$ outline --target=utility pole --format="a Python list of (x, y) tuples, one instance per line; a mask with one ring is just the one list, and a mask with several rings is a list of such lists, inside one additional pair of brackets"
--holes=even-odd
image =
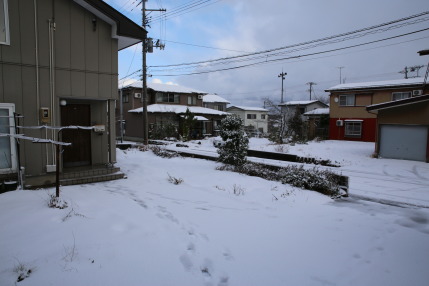
[(283, 95), (284, 89), (283, 82), (287, 73), (284, 73), (282, 69), (282, 73), (279, 74), (278, 77), (281, 77), (282, 81), (281, 97), (281, 103), (285, 102), (283, 100)]
[(405, 77), (403, 78), (408, 79), (408, 71), (409, 73), (408, 68), (409, 67), (405, 66), (404, 70), (403, 70), (398, 73), (403, 73)]
[(318, 85), (314, 82), (307, 82), (309, 83), (305, 83), (310, 86), (309, 89), (310, 97), (310, 101), (312, 98), (312, 86), (314, 85)]
[[(148, 105), (147, 84), (147, 70), (146, 57), (146, 53), (153, 53), (153, 38), (146, 38), (142, 42), (142, 89), (143, 97), (142, 95), (143, 101), (143, 144), (148, 146), (148, 130), (149, 126), (148, 122), (147, 103)], [(146, 9), (146, 2), (149, 0), (142, 0), (142, 28), (146, 31), (147, 22), (146, 15), (146, 11), (154, 11), (165, 12), (167, 9)], [(159, 43), (158, 40), (156, 47), (163, 49), (164, 45)]]
[(339, 67), (337, 67), (340, 71), (340, 84), (342, 84), (342, 69), (345, 67), (343, 66)]

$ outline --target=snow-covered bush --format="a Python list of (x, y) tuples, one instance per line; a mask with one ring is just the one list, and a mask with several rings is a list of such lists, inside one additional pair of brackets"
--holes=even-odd
[(289, 184), (296, 187), (315, 191), (335, 198), (341, 196), (340, 179), (338, 175), (328, 170), (321, 170), (316, 168), (310, 169), (305, 169), (301, 166), (292, 165), (285, 167), (272, 167), (265, 165), (248, 162), (240, 166), (223, 166), (216, 168), (219, 170), (224, 170), (237, 172), (248, 175), (260, 177), (269, 180), (282, 182), (284, 184)]
[(55, 197), (57, 196), (54, 194), (50, 194), (47, 203), (50, 208), (55, 208), (64, 209), (68, 207), (68, 203), (66, 201), (59, 197)]
[(18, 264), (13, 268), (13, 272), (14, 272), (18, 275), (17, 280), (16, 282), (20, 282), (29, 277), (34, 270), (25, 264), (19, 261), (18, 260)]
[(178, 137), (177, 125), (172, 122), (168, 122), (161, 125), (155, 125), (149, 132), (150, 139), (162, 139), (160, 140), (167, 138), (174, 138)]
[(184, 182), (185, 181), (181, 178), (178, 178), (174, 177), (167, 173), (168, 175), (168, 181), (173, 184), (178, 185)]
[(154, 154), (160, 157), (165, 158), (169, 158), (180, 157), (180, 155), (176, 152), (167, 150), (156, 145), (152, 146), (150, 148)]
[(223, 140), (226, 143), (219, 147), (218, 151), (219, 155), (219, 161), (228, 164), (239, 166), (243, 165), (246, 161), (246, 158), (249, 140), (244, 131), (243, 130), (243, 122), (241, 118), (236, 115), (232, 114), (228, 116), (221, 121), (220, 131), (220, 135)]

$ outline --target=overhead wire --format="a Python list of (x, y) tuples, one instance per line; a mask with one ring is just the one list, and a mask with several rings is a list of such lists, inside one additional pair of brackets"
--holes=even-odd
[(317, 52), (307, 54), (292, 56), (284, 58), (274, 59), (252, 63), (242, 65), (238, 66), (215, 70), (195, 72), (189, 73), (178, 74), (156, 75), (152, 76), (177, 76), (192, 75), (212, 73), (214, 72), (232, 70), (247, 67), (273, 62), (282, 61), (299, 58), (312, 56), (315, 55), (328, 53), (336, 51), (348, 49), (375, 43), (393, 39), (413, 34), (429, 30), (429, 28), (423, 29), (411, 32), (382, 39), (367, 42), (333, 49)]
[(429, 10), (421, 13), (413, 15), (399, 19), (368, 27), (348, 32), (317, 39), (304, 42), (271, 49), (240, 55), (209, 60), (199, 61), (187, 63), (172, 64), (168, 65), (164, 65), (150, 66), (153, 67), (167, 67), (189, 65), (204, 64), (208, 63), (228, 60), (232, 59), (249, 57), (249, 56), (265, 54), (270, 53), (281, 50), (302, 46), (325, 41), (337, 38), (372, 30), (397, 23), (420, 17), (429, 14)]
[[(286, 54), (290, 54), (295, 52), (309, 49), (323, 46), (336, 43), (343, 42), (348, 40), (360, 38), (371, 34), (380, 33), (399, 28), (403, 27), (403, 26), (422, 22), (420, 21), (416, 22), (414, 21), (411, 23), (403, 23), (399, 25), (393, 27), (389, 27), (375, 30), (376, 31), (371, 31), (361, 34), (350, 36), (329, 41), (323, 43), (315, 44), (294, 49), (278, 53), (270, 54), (262, 56), (257, 56), (245, 59), (239, 58), (241, 59), (210, 63), (194, 65), (185, 65), (181, 67), (177, 66), (171, 67), (168, 65), (164, 66), (169, 68), (161, 69), (152, 69), (155, 67), (161, 67), (159, 66), (149, 66), (153, 72), (174, 71), (188, 69), (194, 69), (200, 67), (204, 67), (217, 65), (222, 64), (224, 65), (238, 62), (242, 62), (260, 59), (263, 58), (267, 59), (271, 57), (281, 56)], [(424, 21), (428, 21), (429, 17), (423, 19)]]
[[(191, 1), (186, 4), (184, 4), (172, 9), (169, 9), (163, 16), (167, 19), (169, 19), (177, 17), (194, 11), (214, 4), (221, 1), (221, 0), (198, 0), (194, 1)], [(150, 23), (154, 23), (158, 22), (162, 20), (162, 16), (157, 16), (153, 17), (149, 22)]]

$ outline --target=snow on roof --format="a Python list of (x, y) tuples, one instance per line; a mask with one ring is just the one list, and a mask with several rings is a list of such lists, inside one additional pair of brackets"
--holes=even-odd
[(306, 115), (321, 115), (328, 114), (330, 113), (330, 109), (328, 108), (319, 108), (312, 110), (305, 113), (303, 114)]
[(401, 86), (414, 85), (423, 84), (424, 79), (420, 77), (418, 78), (403, 79), (395, 80), (380, 81), (370, 82), (352, 83), (342, 84), (337, 85), (330, 88), (324, 91), (330, 91), (341, 90), (354, 89), (369, 88), (392, 87)]
[[(190, 88), (172, 84), (154, 83), (148, 83), (147, 86), (150, 89), (152, 89), (156, 91), (165, 92), (186, 93), (190, 93), (207, 94), (207, 92), (205, 92), (198, 90)], [(138, 88), (142, 88), (142, 81), (135, 81), (123, 87), (126, 88), (131, 87)]]
[[(193, 106), (179, 105), (157, 104), (150, 104), (152, 105), (148, 105), (148, 112), (151, 113), (171, 113), (180, 114), (185, 113), (187, 108), (189, 108), (190, 112), (196, 114), (201, 114), (222, 115), (226, 115), (229, 113), (203, 107)], [(143, 107), (127, 111), (133, 113), (142, 113), (143, 111)]]
[(229, 104), (230, 102), (223, 98), (215, 94), (207, 94), (203, 96), (203, 102), (210, 103), (216, 103), (214, 102), (221, 103), (225, 103)]
[(289, 101), (284, 103), (278, 104), (281, 105), (308, 105), (312, 103), (318, 102), (318, 100), (303, 100), (301, 101)]
[(263, 108), (255, 107), (239, 106), (231, 106), (227, 108), (229, 110), (234, 108), (243, 110), (248, 111), (263, 111), (268, 112), (268, 110)]

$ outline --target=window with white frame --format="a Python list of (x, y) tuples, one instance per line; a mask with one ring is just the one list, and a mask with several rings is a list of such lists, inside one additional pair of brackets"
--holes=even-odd
[(188, 105), (196, 105), (196, 97), (192, 95), (188, 95)]
[(353, 94), (349, 94), (345, 95), (340, 95), (339, 98), (339, 105), (342, 106), (355, 106), (355, 95)]
[(265, 114), (261, 114), (261, 118), (262, 120), (266, 119), (266, 115)]
[(247, 119), (256, 119), (256, 114), (247, 114)]
[[(16, 161), (16, 150), (14, 142), (14, 138), (7, 136), (0, 136), (0, 173), (7, 173), (12, 171), (16, 171), (17, 162)], [(15, 134), (14, 129), (14, 119), (13, 121), (14, 106), (13, 104), (5, 103), (0, 103), (0, 134)]]
[(345, 137), (356, 138), (361, 138), (362, 134), (362, 122), (360, 121), (346, 121), (345, 124)]
[(10, 43), (9, 34), (9, 28), (8, 9), (8, 0), (0, 0), (0, 44), (8, 44)]
[(411, 97), (411, 92), (393, 92), (392, 95), (392, 101), (394, 101), (404, 99)]

